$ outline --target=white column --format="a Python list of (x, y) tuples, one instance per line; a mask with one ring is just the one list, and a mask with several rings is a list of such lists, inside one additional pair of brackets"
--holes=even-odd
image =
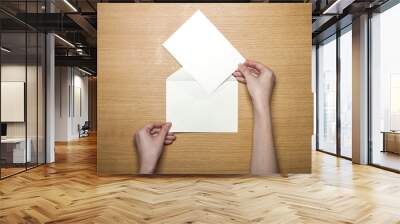
[(354, 163), (363, 164), (368, 164), (368, 88), (368, 15), (363, 15), (353, 20), (352, 29), (353, 33), (352, 36), (352, 50), (353, 54), (352, 58), (353, 66), (352, 95), (353, 93), (352, 108), (352, 159)]
[(47, 74), (46, 79), (46, 83), (47, 87), (46, 92), (46, 104), (47, 102), (46, 115), (47, 115), (46, 120), (46, 163), (51, 163), (55, 161), (55, 147), (54, 143), (55, 125), (55, 49), (54, 34), (47, 34), (46, 39), (47, 50), (46, 55), (47, 64), (46, 71)]

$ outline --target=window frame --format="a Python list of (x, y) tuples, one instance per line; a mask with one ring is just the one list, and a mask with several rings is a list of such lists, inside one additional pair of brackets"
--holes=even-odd
[[(316, 127), (316, 151), (322, 152), (331, 155), (349, 160), (352, 160), (352, 158), (342, 155), (341, 150), (341, 123), (340, 112), (341, 114), (340, 105), (341, 101), (340, 97), (341, 71), (340, 62), (341, 58), (340, 51), (340, 37), (346, 33), (352, 31), (352, 23), (349, 23), (344, 27), (339, 30), (335, 33), (320, 41), (316, 45), (316, 54), (315, 52), (316, 60), (315, 68), (316, 74), (315, 78), (316, 82)], [(319, 90), (320, 79), (319, 68), (319, 52), (318, 50), (321, 44), (322, 43), (326, 43), (332, 41), (336, 41), (336, 84), (335, 82), (336, 88), (336, 152), (334, 153), (328, 151), (320, 148), (319, 139), (319, 129), (320, 131), (319, 122), (319, 99), (320, 95)]]

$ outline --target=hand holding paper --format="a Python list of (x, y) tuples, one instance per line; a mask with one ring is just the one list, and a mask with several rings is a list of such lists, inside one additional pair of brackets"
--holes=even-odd
[(201, 11), (197, 11), (194, 15), (185, 22), (163, 45), (183, 67), (177, 71), (168, 78), (166, 83), (166, 117), (167, 121), (172, 122), (172, 131), (177, 132), (237, 132), (238, 124), (238, 89), (236, 80), (230, 76), (237, 69), (237, 65), (245, 60), (240, 54), (223, 35), (207, 18)]
[(253, 103), (255, 107), (262, 106), (270, 102), (273, 87), (275, 83), (275, 77), (273, 71), (266, 66), (262, 64), (255, 61), (248, 60), (244, 63), (239, 65), (238, 70), (233, 73), (233, 76), (240, 82), (247, 84), (247, 88), (252, 99)]
[(207, 93), (211, 93), (221, 85), (236, 69), (238, 64), (244, 62), (245, 60), (240, 54), (223, 35), (207, 18), (203, 13), (199, 10), (178, 29), (163, 45), (171, 54), (194, 79), (204, 88)]

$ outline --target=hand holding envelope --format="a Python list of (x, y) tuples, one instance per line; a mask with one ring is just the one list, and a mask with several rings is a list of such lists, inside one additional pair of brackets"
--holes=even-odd
[(237, 132), (238, 126), (238, 88), (237, 81), (231, 75), (236, 69), (239, 63), (246, 61), (223, 35), (207, 18), (201, 11), (197, 11), (194, 15), (183, 24), (163, 45), (182, 66), (179, 70), (169, 76), (166, 82), (166, 120), (173, 123), (171, 131), (178, 132)]

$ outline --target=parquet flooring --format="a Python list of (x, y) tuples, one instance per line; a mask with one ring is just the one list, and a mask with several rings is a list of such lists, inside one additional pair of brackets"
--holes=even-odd
[(96, 176), (96, 137), (90, 137), (67, 144), (57, 144), (56, 151), (57, 163), (40, 167), (7, 179), (0, 181), (0, 223), (374, 223), (400, 223), (400, 175), (368, 166), (351, 165), (351, 162), (318, 152), (313, 152), (313, 173), (309, 175), (292, 175), (288, 177), (212, 176), (184, 176), (144, 177), (123, 176), (101, 177)]

